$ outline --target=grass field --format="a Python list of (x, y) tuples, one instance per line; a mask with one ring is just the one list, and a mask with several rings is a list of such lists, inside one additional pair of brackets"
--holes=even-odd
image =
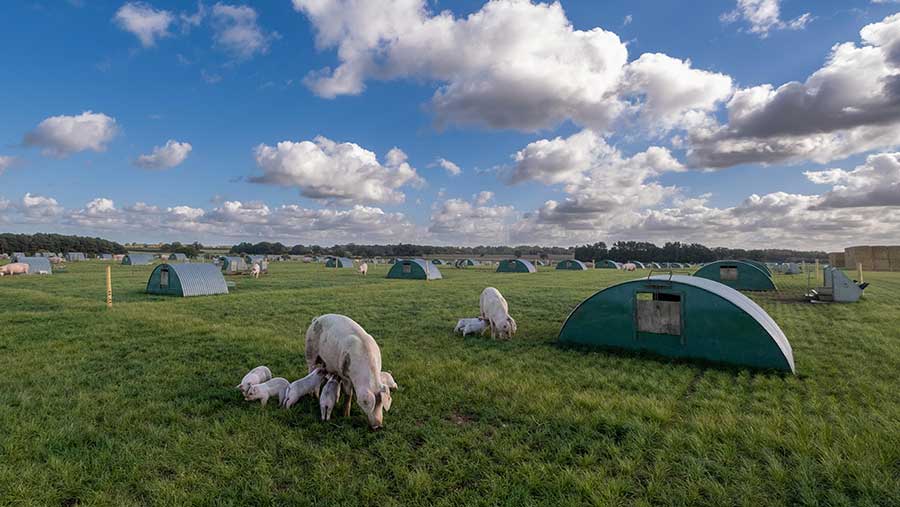
[[(7, 505), (549, 505), (900, 505), (900, 273), (866, 273), (871, 285), (863, 302), (853, 305), (814, 305), (802, 302), (807, 276), (777, 277), (781, 293), (752, 295), (781, 326), (793, 346), (798, 376), (782, 376), (611, 353), (560, 349), (553, 344), (560, 326), (574, 306), (595, 291), (636, 275), (608, 270), (501, 275), (484, 269), (443, 269), (445, 280), (429, 282), (384, 279), (387, 266), (370, 267), (369, 276), (297, 263), (271, 263), (269, 275), (257, 280), (236, 276), (237, 288), (231, 295), (182, 299), (143, 295), (150, 267), (113, 266), (115, 308), (105, 309), (104, 263), (83, 261), (54, 276), (0, 278), (0, 504)], [(247, 370), (262, 363), (291, 381), (305, 374), (302, 337), (312, 317), (327, 312), (343, 313), (360, 322), (380, 343), (384, 365), (401, 385), (383, 431), (370, 432), (356, 405), (351, 417), (319, 422), (317, 401), (305, 397), (291, 412), (244, 402), (233, 387)], [(490, 284), (504, 292), (520, 333), (508, 343), (451, 334), (457, 318), (477, 315), (479, 292)]]

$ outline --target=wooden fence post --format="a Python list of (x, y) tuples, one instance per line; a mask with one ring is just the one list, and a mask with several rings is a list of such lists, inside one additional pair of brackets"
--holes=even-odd
[(107, 266), (106, 269), (106, 302), (107, 308), (112, 308), (112, 296), (111, 273), (111, 266)]

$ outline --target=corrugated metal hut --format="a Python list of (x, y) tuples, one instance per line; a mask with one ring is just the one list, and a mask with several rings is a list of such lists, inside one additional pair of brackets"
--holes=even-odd
[(526, 260), (520, 259), (512, 259), (500, 261), (496, 272), (532, 273), (536, 273), (536, 269), (532, 263)]
[(431, 262), (435, 265), (442, 265), (446, 264), (445, 261), (444, 261), (440, 259), (432, 259)]
[(472, 259), (468, 258), (470, 259), (458, 259), (455, 263), (456, 267), (464, 267), (477, 266), (479, 263), (479, 261)]
[(606, 259), (607, 260), (595, 261), (595, 269), (621, 269), (621, 264), (612, 260)]
[(25, 253), (23, 252), (14, 252), (11, 258), (12, 262), (19, 262), (18, 259), (27, 257)]
[(109, 261), (113, 260), (113, 255), (108, 253), (101, 253), (98, 258), (105, 261)]
[(423, 259), (397, 259), (389, 271), (387, 278), (432, 280), (441, 279), (442, 275), (436, 265)]
[(331, 257), (325, 262), (325, 267), (332, 268), (353, 268), (353, 262), (351, 259), (344, 257)]
[(764, 271), (751, 263), (735, 260), (723, 260), (707, 264), (695, 272), (693, 276), (718, 282), (737, 290), (760, 291), (772, 291), (777, 289), (771, 277)]
[(559, 262), (556, 267), (557, 270), (586, 270), (588, 269), (584, 262), (578, 260), (572, 259), (566, 259)]
[(188, 260), (186, 254), (180, 253), (173, 253), (168, 256), (168, 261), (187, 262)]
[(643, 263), (639, 261), (627, 261), (635, 265), (637, 269), (647, 269), (646, 265)]
[(28, 264), (29, 266), (29, 275), (40, 274), (52, 274), (52, 267), (49, 258), (45, 257), (30, 257), (22, 256), (17, 258), (16, 262)]
[(124, 265), (148, 265), (152, 264), (154, 260), (154, 255), (147, 253), (129, 253), (124, 256), (122, 263)]
[(654, 262), (647, 264), (647, 266), (648, 268), (653, 269), (663, 269), (663, 268), (662, 264)]
[(792, 349), (783, 332), (770, 316), (753, 301), (734, 289), (707, 279), (683, 275), (662, 275), (620, 283), (598, 292), (583, 302), (571, 313), (561, 329), (559, 343), (648, 352), (662, 356), (697, 359), (748, 367), (795, 372)]
[(85, 261), (86, 257), (84, 253), (80, 252), (67, 252), (65, 256), (66, 261), (70, 262)]
[(753, 260), (747, 259), (740, 259), (744, 262), (751, 264), (755, 266), (764, 272), (770, 277), (772, 277), (773, 273), (765, 263)]
[(253, 264), (259, 264), (261, 272), (268, 273), (268, 258), (264, 255), (249, 255), (244, 257), (248, 267), (252, 268)]
[(172, 264), (164, 263), (155, 267), (151, 274), (147, 285), (146, 292), (152, 294), (187, 297), (220, 294), (228, 294), (227, 285), (220, 269), (215, 264), (199, 263), (186, 263)]
[(221, 258), (221, 269), (222, 273), (231, 274), (246, 272), (249, 268), (244, 258), (237, 256), (225, 256)]

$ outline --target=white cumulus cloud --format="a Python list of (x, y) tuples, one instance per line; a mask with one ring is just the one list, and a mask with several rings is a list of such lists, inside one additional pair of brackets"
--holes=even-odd
[(181, 164), (187, 157), (192, 150), (191, 144), (184, 142), (180, 142), (173, 140), (168, 140), (164, 146), (155, 146), (150, 154), (141, 154), (135, 161), (135, 165), (147, 169), (165, 169), (172, 168)]
[(212, 22), (215, 44), (223, 49), (239, 60), (246, 60), (258, 54), (268, 53), (270, 41), (274, 35), (265, 32), (258, 23), (258, 14), (253, 8), (245, 5), (237, 6), (220, 3), (216, 3), (212, 9)]
[(105, 151), (107, 144), (118, 134), (118, 128), (115, 119), (102, 113), (94, 113), (90, 111), (85, 111), (79, 115), (71, 116), (62, 115), (47, 118), (40, 122), (36, 128), (24, 136), (24, 145), (40, 147), (44, 155), (57, 157), (61, 158), (73, 153), (89, 150), (97, 152)]
[(262, 144), (255, 148), (255, 160), (263, 175), (251, 177), (250, 182), (273, 184), (282, 186), (297, 187), (302, 195), (310, 198), (343, 202), (378, 203), (398, 203), (404, 200), (405, 194), (399, 189), (405, 185), (418, 185), (423, 181), (407, 161), (407, 156), (402, 150), (395, 148), (389, 151), (384, 164), (379, 162), (375, 153), (349, 142), (339, 143), (318, 135), (313, 141), (282, 141), (273, 146)]
[(745, 21), (749, 26), (749, 31), (757, 35), (761, 38), (766, 38), (771, 31), (788, 29), (789, 30), (802, 30), (812, 19), (811, 14), (807, 12), (791, 20), (785, 21), (781, 19), (780, 0), (737, 0), (737, 4), (735, 9), (722, 15), (720, 19), (726, 23), (732, 23), (741, 20)]

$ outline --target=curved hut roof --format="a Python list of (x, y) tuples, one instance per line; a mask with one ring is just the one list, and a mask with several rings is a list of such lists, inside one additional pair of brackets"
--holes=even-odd
[(512, 272), (531, 273), (535, 273), (536, 269), (532, 263), (523, 259), (510, 259), (506, 260), (500, 261), (496, 272)]
[(795, 372), (792, 348), (780, 327), (758, 304), (736, 290), (711, 280), (685, 275), (661, 275), (624, 282), (599, 291), (581, 303), (569, 316), (560, 332), (559, 342), (618, 349), (641, 350), (665, 356), (691, 358), (751, 367)]
[(420, 279), (431, 280), (442, 279), (442, 275), (436, 265), (423, 259), (397, 259), (387, 274), (387, 278), (410, 279)]
[(559, 262), (556, 267), (557, 270), (587, 270), (587, 267), (584, 262), (574, 259), (566, 259)]
[(759, 291), (772, 291), (777, 289), (771, 277), (766, 272), (749, 262), (733, 260), (723, 260), (709, 263), (696, 271), (693, 276), (718, 282), (738, 290)]
[(225, 280), (219, 267), (213, 264), (203, 263), (178, 263), (172, 264), (164, 263), (155, 267), (149, 278), (147, 286), (147, 292), (153, 294), (176, 295), (186, 297), (219, 294), (228, 294), (228, 289)]

